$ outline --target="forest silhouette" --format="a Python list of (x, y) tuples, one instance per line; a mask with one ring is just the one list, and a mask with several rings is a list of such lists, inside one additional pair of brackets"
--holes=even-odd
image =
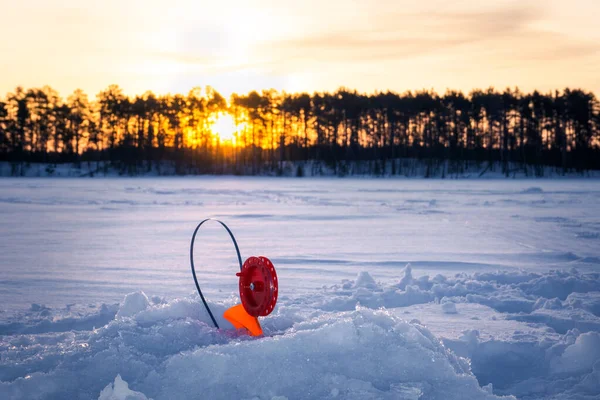
[[(392, 175), (400, 173), (394, 160), (408, 158), (422, 161), (429, 171), (442, 163), (457, 174), (470, 165), (497, 166), (507, 177), (516, 169), (542, 176), (544, 166), (559, 167), (563, 172), (600, 169), (600, 105), (594, 94), (580, 89), (567, 89), (550, 93), (522, 93), (519, 89), (458, 91), (448, 91), (442, 95), (426, 90), (399, 94), (390, 91), (367, 94), (344, 88), (331, 92), (313, 93), (289, 93), (272, 90), (231, 95), (228, 100), (211, 87), (194, 88), (186, 95), (178, 94), (156, 95), (150, 92), (128, 98), (118, 85), (111, 85), (92, 100), (80, 89), (64, 99), (50, 87), (26, 89), (20, 87), (0, 100), (0, 161), (11, 162), (13, 174), (18, 174), (22, 165), (32, 163), (90, 163), (118, 169), (124, 173), (135, 175), (169, 162), (177, 173), (247, 174), (282, 173), (285, 164), (299, 165), (297, 175), (303, 175), (302, 165), (309, 160), (312, 169), (324, 166), (340, 175), (348, 174), (353, 163), (367, 163), (374, 175)], [(214, 121), (223, 115), (230, 115), (237, 128), (234, 140), (224, 141), (214, 130)]]

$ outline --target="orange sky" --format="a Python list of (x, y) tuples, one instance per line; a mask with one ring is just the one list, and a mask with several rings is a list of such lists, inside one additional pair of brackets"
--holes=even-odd
[(211, 85), (224, 94), (267, 88), (301, 91), (332, 90), (344, 86), (368, 92), (389, 89), (399, 91), (429, 88), (442, 92), (449, 88), (467, 91), (473, 88), (518, 86), (525, 91), (577, 87), (600, 93), (600, 1), (594, 0), (461, 0), (422, 0), (418, 1), (388, 0), (221, 0), (105, 0), (101, 1), (49, 0), (0, 0), (2, 15), (0, 50), (0, 97), (20, 85), (27, 87), (50, 85), (66, 96), (78, 87), (93, 95), (113, 83), (119, 84), (129, 95), (151, 90), (159, 93), (186, 92), (194, 86)]

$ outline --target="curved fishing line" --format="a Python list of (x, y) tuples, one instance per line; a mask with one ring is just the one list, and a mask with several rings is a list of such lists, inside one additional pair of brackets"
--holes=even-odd
[(242, 271), (242, 260), (239, 248), (235, 238), (232, 232), (225, 223), (221, 221), (216, 219), (209, 218), (200, 222), (194, 231), (191, 241), (190, 250), (190, 261), (192, 273), (197, 290), (206, 309), (215, 327), (219, 330), (219, 326), (210, 309), (204, 297), (197, 279), (194, 262), (194, 257), (193, 257), (195, 238), (197, 233), (199, 229), (205, 222), (209, 221), (213, 221), (217, 222), (223, 226), (227, 231), (235, 247), (239, 263), (240, 271)]

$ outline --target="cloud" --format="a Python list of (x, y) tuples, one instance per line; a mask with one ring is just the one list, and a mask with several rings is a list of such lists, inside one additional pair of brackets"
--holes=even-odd
[[(264, 44), (260, 49), (261, 54), (281, 60), (291, 60), (295, 63), (325, 62), (346, 63), (397, 60), (439, 53), (451, 53), (458, 47), (479, 46), (484, 48), (487, 43), (502, 43), (512, 47), (516, 55), (522, 47), (527, 48), (531, 56), (540, 59), (551, 59), (563, 56), (582, 56), (598, 50), (596, 45), (571, 39), (555, 32), (545, 32), (532, 26), (544, 16), (544, 10), (530, 2), (521, 2), (498, 8), (487, 9), (474, 12), (450, 12), (438, 11), (423, 13), (410, 13), (396, 12), (371, 18), (371, 26), (366, 28), (340, 30), (335, 32), (324, 31), (313, 34), (303, 34), (294, 38), (275, 40)], [(558, 49), (553, 44), (561, 44)]]

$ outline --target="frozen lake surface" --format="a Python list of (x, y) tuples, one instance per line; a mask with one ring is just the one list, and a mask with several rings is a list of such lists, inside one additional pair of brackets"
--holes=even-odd
[[(0, 179), (0, 398), (86, 398), (121, 399), (132, 393), (138, 398), (340, 398), (477, 399), (511, 394), (524, 399), (599, 398), (600, 386), (600, 180), (418, 180), (173, 177), (162, 178), (62, 179)], [(195, 291), (189, 268), (189, 240), (198, 221), (210, 216), (225, 221), (236, 235), (243, 258), (262, 254), (274, 261), (281, 284), (276, 312), (262, 320), (267, 338), (252, 339), (213, 329)], [(237, 301), (236, 257), (226, 232), (216, 224), (201, 229), (195, 249), (200, 283), (218, 314)]]

